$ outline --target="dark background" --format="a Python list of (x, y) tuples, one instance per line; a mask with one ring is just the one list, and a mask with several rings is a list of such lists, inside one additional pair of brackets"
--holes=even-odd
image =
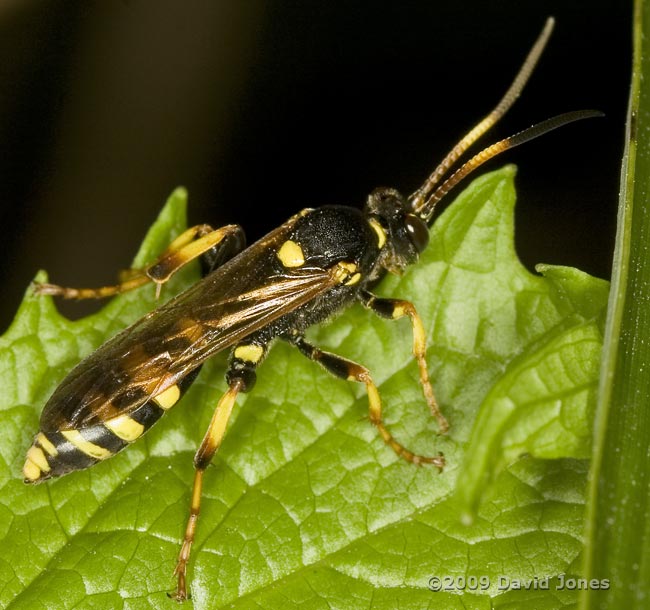
[[(630, 70), (631, 4), (620, 0), (508, 1), (266, 1), (68, 1), (2, 0), (0, 16), (0, 330), (8, 325), (36, 269), (46, 268), (54, 282), (76, 286), (112, 283), (119, 269), (127, 267), (150, 223), (173, 188), (182, 184), (190, 190), (190, 223), (241, 223), (252, 241), (302, 207), (335, 202), (361, 206), (367, 193), (378, 185), (395, 186), (407, 194), (416, 188), (457, 139), (498, 102), (549, 14), (558, 21), (550, 44), (527, 90), (501, 125), (485, 138), (485, 144), (560, 112), (583, 108), (603, 109), (607, 118), (580, 122), (513, 151), (489, 164), (490, 170), (510, 161), (518, 165), (517, 247), (526, 266), (541, 262), (576, 266), (601, 277), (609, 277)], [(65, 312), (76, 317), (83, 312), (79, 304), (66, 305)]]

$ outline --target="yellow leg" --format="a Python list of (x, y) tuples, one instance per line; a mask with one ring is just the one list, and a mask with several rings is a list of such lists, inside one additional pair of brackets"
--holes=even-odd
[(376, 427), (385, 443), (391, 447), (396, 454), (410, 462), (417, 464), (422, 464), (426, 463), (435, 465), (441, 472), (445, 465), (445, 460), (443, 455), (439, 453), (437, 456), (423, 456), (412, 452), (397, 441), (388, 430), (385, 425), (382, 418), (382, 406), (380, 396), (377, 388), (372, 379), (368, 370), (364, 367), (357, 364), (351, 363), (349, 379), (365, 383), (369, 401), (369, 415), (371, 423)]
[(410, 462), (417, 464), (429, 463), (435, 465), (441, 471), (445, 464), (444, 456), (440, 454), (433, 456), (423, 456), (412, 452), (397, 441), (388, 430), (383, 422), (381, 401), (378, 389), (374, 383), (367, 368), (335, 354), (318, 349), (307, 342), (301, 337), (292, 337), (292, 341), (304, 355), (320, 364), (333, 375), (352, 381), (363, 382), (366, 386), (369, 403), (369, 414), (371, 423), (377, 428), (384, 442), (392, 448), (396, 454)]
[(397, 320), (407, 315), (411, 320), (413, 338), (413, 352), (418, 364), (420, 380), (425, 398), (432, 414), (436, 418), (440, 433), (446, 433), (449, 428), (449, 424), (439, 408), (429, 377), (426, 359), (426, 335), (422, 321), (415, 307), (410, 301), (380, 298), (368, 292), (364, 292), (361, 296), (363, 304), (382, 317)]
[(413, 304), (407, 301), (395, 301), (396, 304), (393, 315), (393, 319), (398, 319), (408, 314), (412, 325), (413, 339), (413, 353), (418, 363), (420, 379), (424, 394), (432, 414), (437, 420), (440, 433), (446, 433), (449, 428), (448, 422), (442, 413), (437, 403), (429, 377), (426, 359), (426, 335), (422, 321)]
[(174, 573), (177, 578), (177, 587), (175, 593), (168, 595), (177, 601), (185, 601), (188, 597), (186, 575), (192, 544), (194, 540), (200, 509), (202, 493), (203, 475), (212, 458), (217, 451), (223, 439), (228, 421), (232, 412), (236, 397), (242, 386), (241, 380), (236, 380), (222, 397), (218, 403), (207, 431), (194, 459), (195, 469), (195, 475), (190, 506), (190, 515), (186, 527), (184, 538), (178, 558)]
[(130, 270), (122, 275), (123, 279), (119, 284), (95, 288), (71, 288), (48, 283), (36, 283), (33, 287), (35, 294), (60, 296), (66, 299), (79, 299), (102, 298), (126, 292), (151, 282), (157, 283), (157, 296), (163, 284), (169, 280), (171, 276), (184, 266), (220, 243), (227, 237), (241, 231), (237, 225), (229, 225), (213, 231), (208, 225), (198, 225), (187, 230), (174, 240), (166, 250), (148, 267), (138, 270)]

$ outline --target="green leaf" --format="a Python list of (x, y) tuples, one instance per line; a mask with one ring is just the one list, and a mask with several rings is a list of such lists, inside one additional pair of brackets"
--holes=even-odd
[[(309, 335), (315, 343), (369, 366), (381, 391), (386, 423), (401, 442), (420, 454), (444, 452), (449, 466), (440, 476), (435, 468), (414, 466), (395, 456), (368, 422), (364, 388), (333, 378), (285, 344), (277, 344), (260, 370), (255, 391), (238, 400), (226, 438), (206, 476), (202, 512), (190, 567), (194, 608), (522, 608), (565, 608), (576, 604), (575, 590), (517, 589), (512, 581), (575, 573), (581, 550), (586, 465), (607, 285), (573, 269), (542, 267), (543, 276), (531, 274), (520, 265), (513, 247), (514, 168), (509, 167), (476, 180), (436, 222), (428, 250), (403, 277), (385, 278), (377, 292), (414, 301), (426, 325), (429, 367), (438, 398), (453, 427), (441, 437), (425, 405), (411, 353), (411, 333), (408, 321), (386, 322), (357, 306)], [(101, 313), (76, 323), (60, 319), (49, 299), (27, 295), (14, 323), (0, 342), (0, 368), (5, 390), (0, 398), (2, 551), (0, 557), (0, 604), (14, 608), (172, 608), (166, 594), (175, 585), (171, 576), (187, 516), (192, 476), (192, 457), (222, 391), (225, 354), (208, 363), (181, 403), (139, 442), (106, 463), (33, 488), (22, 484), (19, 472), (44, 402), (72, 365), (153, 303), (152, 287), (115, 298)], [(182, 193), (176, 193), (153, 228), (137, 261), (151, 260), (184, 225), (177, 220), (185, 214)], [(436, 592), (429, 590), (430, 577), (486, 579)], [(473, 525), (461, 524), (461, 514), (474, 516)], [(177, 280), (176, 290), (194, 280), (186, 276)], [(510, 580), (500, 591), (499, 576)]]
[(639, 0), (635, 2), (632, 82), (626, 131), (626, 147), (623, 162), (611, 291), (603, 355), (590, 487), (584, 574), (587, 579), (608, 580), (611, 586), (605, 591), (586, 589), (580, 599), (582, 610), (617, 608), (634, 610), (647, 608), (650, 591), (650, 457), (648, 434), (650, 415), (648, 404), (650, 381), (648, 335), (650, 331), (650, 304), (648, 300), (648, 287), (650, 283), (650, 254), (647, 247), (650, 230), (650, 209), (647, 202), (650, 185), (650, 44), (650, 4)]

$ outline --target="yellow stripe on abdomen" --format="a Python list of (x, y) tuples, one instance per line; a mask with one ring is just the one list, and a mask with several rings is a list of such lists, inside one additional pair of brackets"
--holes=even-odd
[(106, 459), (112, 456), (112, 452), (105, 448), (95, 444), (85, 439), (78, 430), (65, 430), (60, 432), (66, 439), (80, 451), (90, 457), (100, 460)]
[(139, 438), (143, 434), (145, 430), (144, 426), (127, 415), (121, 415), (105, 422), (103, 425), (119, 438), (128, 442), (132, 442)]

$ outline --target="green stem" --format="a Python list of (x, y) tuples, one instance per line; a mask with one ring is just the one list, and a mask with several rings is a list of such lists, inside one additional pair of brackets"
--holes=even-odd
[(633, 76), (626, 135), (626, 149), (623, 161), (617, 235), (608, 316), (602, 362), (600, 392), (596, 424), (594, 453), (591, 477), (584, 572), (587, 579), (607, 579), (610, 587), (605, 590), (592, 588), (582, 592), (581, 610), (612, 608), (630, 610), (648, 608), (650, 591), (650, 381), (650, 183), (650, 38), (650, 6), (643, 0), (635, 0)]

